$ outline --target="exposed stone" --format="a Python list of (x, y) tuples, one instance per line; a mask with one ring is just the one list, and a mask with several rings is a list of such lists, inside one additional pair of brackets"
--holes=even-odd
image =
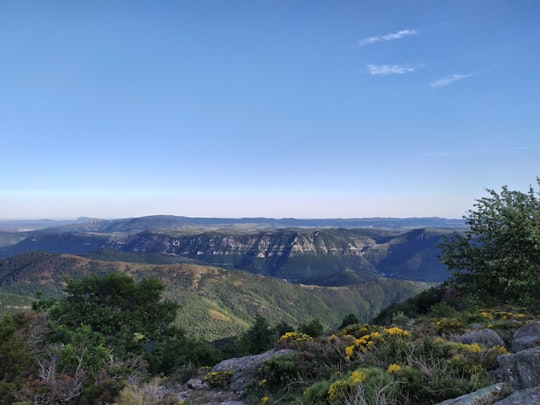
[(495, 331), (486, 328), (472, 331), (461, 335), (454, 339), (459, 343), (471, 344), (476, 343), (481, 344), (487, 347), (500, 346), (506, 346), (503, 340)]
[(512, 351), (515, 352), (535, 347), (540, 346), (540, 321), (536, 321), (525, 325), (516, 330), (513, 337), (512, 344)]
[(499, 368), (490, 373), (495, 381), (505, 382), (509, 383), (516, 389), (533, 388), (531, 387), (540, 386), (540, 347), (531, 348), (514, 354), (504, 355), (498, 357)]
[(189, 389), (194, 390), (202, 390), (209, 389), (209, 385), (205, 382), (199, 379), (191, 379), (186, 382), (186, 385)]
[(242, 392), (246, 388), (248, 384), (252, 383), (254, 378), (255, 378), (259, 368), (264, 362), (274, 357), (289, 355), (295, 353), (293, 350), (287, 349), (283, 349), (279, 350), (273, 350), (257, 355), (249, 356), (238, 358), (233, 358), (225, 360), (213, 367), (211, 371), (216, 372), (229, 370), (233, 372), (229, 387), (230, 390), (236, 392)]
[(540, 387), (534, 387), (528, 389), (517, 391), (511, 395), (504, 399), (495, 403), (494, 405), (525, 405), (540, 404)]
[(498, 383), (459, 397), (441, 402), (437, 405), (491, 405), (497, 401), (503, 399), (513, 392), (512, 388), (509, 384), (503, 383)]

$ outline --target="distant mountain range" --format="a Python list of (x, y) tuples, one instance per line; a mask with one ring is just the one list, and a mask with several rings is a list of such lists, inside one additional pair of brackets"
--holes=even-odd
[(32, 231), (49, 228), (47, 232), (53, 231), (58, 232), (137, 232), (161, 229), (226, 228), (234, 228), (247, 229), (304, 227), (311, 228), (384, 228), (389, 229), (442, 228), (462, 229), (465, 225), (464, 220), (435, 217), (403, 218), (382, 218), (322, 219), (305, 219), (287, 218), (279, 219), (258, 217), (254, 218), (215, 218), (189, 217), (166, 215), (155, 215), (134, 218), (118, 219), (101, 219), (82, 217), (75, 220), (51, 220), (47, 219), (31, 220), (0, 220), (0, 230), (9, 231)]
[(438, 282), (448, 278), (448, 271), (438, 262), (436, 245), (448, 232), (463, 229), (465, 225), (462, 220), (435, 218), (312, 219), (278, 219), (256, 218), (231, 219), (221, 218), (194, 218), (171, 216), (150, 216), (146, 217), (113, 220), (81, 219), (72, 223), (60, 223), (55, 226), (25, 232), (4, 232), (0, 234), (0, 258), (37, 251), (57, 253), (85, 254), (97, 259), (132, 261), (155, 263), (188, 263), (216, 266), (228, 269), (241, 270), (300, 283), (329, 286), (348, 285), (384, 277), (422, 281)]

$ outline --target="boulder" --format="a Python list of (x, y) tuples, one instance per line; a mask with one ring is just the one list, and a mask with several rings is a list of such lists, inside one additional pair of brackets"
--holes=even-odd
[(186, 382), (186, 385), (189, 389), (194, 390), (205, 390), (209, 389), (209, 384), (199, 379), (191, 379)]
[(511, 395), (504, 399), (495, 403), (494, 405), (519, 405), (540, 404), (540, 387), (535, 387), (528, 389), (517, 391)]
[(513, 336), (512, 345), (512, 351), (515, 352), (535, 347), (540, 346), (540, 321), (536, 321), (527, 324), (523, 326), (516, 330)]
[(536, 347), (512, 354), (499, 356), (497, 359), (500, 367), (490, 373), (495, 381), (510, 383), (514, 389), (525, 389), (540, 386), (540, 347)]
[(503, 383), (499, 383), (484, 388), (468, 394), (463, 395), (454, 399), (447, 400), (440, 403), (437, 405), (490, 405), (506, 397), (514, 391), (509, 384)]
[(474, 330), (470, 332), (461, 335), (455, 338), (454, 340), (461, 343), (468, 344), (478, 343), (486, 347), (501, 346), (506, 346), (503, 340), (494, 330), (490, 329), (485, 328), (485, 329)]
[(262, 354), (224, 360), (212, 368), (210, 372), (232, 371), (232, 374), (229, 386), (229, 390), (236, 392), (243, 392), (248, 384), (252, 383), (257, 374), (258, 370), (263, 363), (273, 357), (290, 355), (296, 352), (294, 350), (286, 349), (281, 349), (279, 350), (271, 350)]

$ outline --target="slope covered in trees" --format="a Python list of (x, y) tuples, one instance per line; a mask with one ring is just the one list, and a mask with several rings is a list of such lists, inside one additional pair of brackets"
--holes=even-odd
[[(430, 284), (402, 280), (380, 279), (343, 287), (325, 287), (294, 284), (280, 279), (270, 278), (239, 271), (231, 271), (214, 267), (182, 264), (162, 265), (99, 261), (71, 255), (57, 255), (37, 252), (0, 261), (0, 292), (14, 293), (31, 298), (39, 292), (45, 297), (62, 295), (65, 287), (65, 278), (77, 280), (85, 276), (101, 276), (114, 272), (121, 272), (139, 280), (152, 276), (158, 279), (165, 286), (163, 296), (180, 305), (182, 310), (178, 312), (175, 322), (192, 336), (214, 339), (237, 335), (247, 329), (258, 313), (274, 323), (282, 321), (297, 325), (307, 319), (320, 318), (327, 327), (338, 325), (345, 314), (354, 313), (362, 320), (367, 320), (388, 304), (405, 299), (430, 286)], [(2, 310), (9, 309), (7, 304)]]

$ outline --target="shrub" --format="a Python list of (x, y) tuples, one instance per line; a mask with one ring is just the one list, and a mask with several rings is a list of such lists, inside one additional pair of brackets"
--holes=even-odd
[(233, 373), (231, 370), (224, 370), (220, 371), (209, 372), (205, 375), (203, 379), (206, 382), (211, 386), (217, 388), (224, 388), (228, 386), (232, 377)]
[(330, 387), (331, 383), (327, 380), (318, 381), (306, 389), (303, 394), (303, 403), (317, 405), (323, 403), (327, 403), (328, 399), (328, 391)]
[(338, 380), (331, 384), (328, 390), (328, 399), (331, 404), (373, 404), (388, 403), (394, 401), (397, 395), (397, 391), (398, 385), (389, 374), (378, 368), (370, 367), (372, 368), (363, 368), (352, 371), (346, 378)]

